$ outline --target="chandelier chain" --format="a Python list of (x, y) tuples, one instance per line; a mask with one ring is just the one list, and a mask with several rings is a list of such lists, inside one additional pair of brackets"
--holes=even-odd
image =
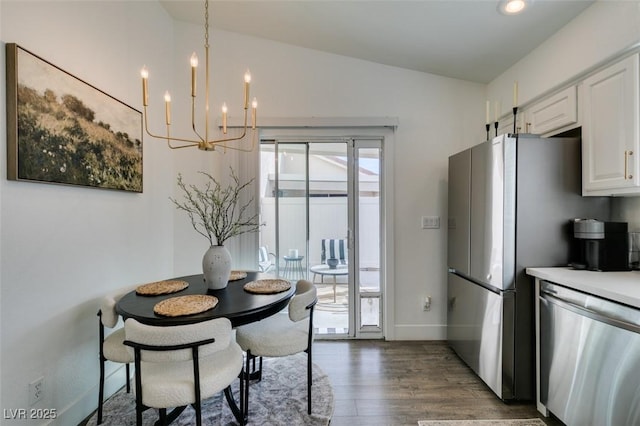
[(209, 48), (209, 1), (205, 0), (205, 48)]

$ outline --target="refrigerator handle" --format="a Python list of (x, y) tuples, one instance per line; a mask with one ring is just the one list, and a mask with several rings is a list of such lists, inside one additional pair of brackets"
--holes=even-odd
[(504, 293), (512, 291), (513, 290), (502, 290), (491, 285), (487, 283), (481, 281), (470, 276), (463, 274), (459, 272), (453, 268), (448, 268), (448, 272), (460, 277), (481, 287), (493, 293), (500, 295)]

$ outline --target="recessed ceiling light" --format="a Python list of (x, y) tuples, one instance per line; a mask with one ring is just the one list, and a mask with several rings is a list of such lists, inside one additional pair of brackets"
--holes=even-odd
[(508, 15), (512, 15), (520, 13), (526, 8), (529, 1), (527, 0), (502, 0), (498, 6), (498, 10), (503, 14)]

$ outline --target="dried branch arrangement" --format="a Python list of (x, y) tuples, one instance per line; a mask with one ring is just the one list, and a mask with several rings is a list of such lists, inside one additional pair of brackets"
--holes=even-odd
[(257, 213), (247, 218), (247, 210), (254, 201), (252, 196), (247, 203), (240, 204), (241, 193), (254, 182), (254, 178), (245, 183), (241, 183), (233, 168), (230, 168), (232, 183), (224, 188), (213, 176), (205, 172), (198, 172), (209, 178), (202, 189), (192, 184), (188, 185), (184, 183), (181, 173), (178, 175), (177, 184), (184, 194), (184, 201), (180, 202), (175, 199), (170, 198), (177, 208), (186, 212), (190, 219), (194, 229), (209, 240), (210, 245), (222, 245), (230, 238), (246, 233), (257, 232), (263, 224), (258, 223), (259, 217)]

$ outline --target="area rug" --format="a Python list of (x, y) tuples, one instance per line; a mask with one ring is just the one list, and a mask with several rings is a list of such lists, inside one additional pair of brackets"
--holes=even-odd
[[(323, 426), (329, 424), (334, 408), (334, 398), (332, 388), (328, 377), (317, 365), (313, 364), (312, 415), (307, 415), (306, 353), (280, 358), (264, 358), (262, 382), (252, 381), (250, 385), (249, 417), (247, 425), (312, 425)], [(135, 425), (135, 400), (133, 394), (127, 394), (123, 388), (104, 403), (103, 425), (120, 426)], [(202, 414), (203, 425), (230, 425), (237, 424), (224, 396), (220, 394), (203, 401)], [(171, 424), (180, 426), (195, 425), (195, 411), (190, 406)], [(143, 412), (143, 425), (152, 425), (158, 418), (157, 410), (150, 410)], [(235, 399), (239, 404), (238, 379), (232, 386)], [(94, 414), (86, 424), (91, 426), (96, 425), (97, 414)]]
[(423, 420), (418, 422), (418, 426), (488, 426), (490, 425), (495, 426), (545, 426), (545, 423), (541, 419), (533, 418), (528, 419), (497, 419), (475, 420)]

